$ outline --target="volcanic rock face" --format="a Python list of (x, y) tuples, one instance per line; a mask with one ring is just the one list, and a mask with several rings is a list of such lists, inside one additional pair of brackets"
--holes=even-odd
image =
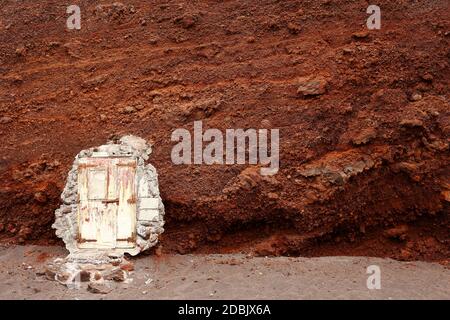
[[(72, 168), (69, 173), (65, 188), (61, 196), (63, 203), (60, 208), (55, 211), (56, 220), (52, 227), (56, 229), (56, 235), (63, 239), (72, 257), (79, 257), (84, 259), (95, 258), (99, 254), (103, 254), (97, 249), (80, 248), (82, 237), (80, 229), (80, 206), (88, 204), (80, 202), (80, 180), (78, 176), (84, 159), (132, 159), (137, 166), (133, 171), (135, 175), (131, 188), (136, 189), (136, 195), (132, 190), (133, 197), (137, 197), (137, 206), (132, 208), (135, 212), (128, 212), (136, 221), (135, 239), (132, 240), (132, 247), (128, 249), (113, 248), (105, 251), (104, 255), (128, 253), (134, 255), (155, 245), (158, 240), (158, 235), (164, 231), (164, 207), (159, 194), (158, 182), (156, 170), (152, 165), (145, 163), (151, 153), (151, 148), (144, 139), (133, 136), (125, 136), (117, 141), (111, 141), (105, 145), (81, 151), (76, 157)], [(100, 219), (99, 214), (87, 213), (87, 219)], [(150, 200), (156, 200), (156, 204), (153, 209), (145, 205)], [(117, 217), (113, 217), (112, 223), (118, 224)], [(114, 183), (107, 177), (108, 186)], [(115, 214), (117, 216), (117, 206), (114, 204)], [(92, 189), (100, 186), (91, 186), (87, 183)], [(131, 179), (126, 176), (121, 179)], [(124, 193), (120, 190), (115, 192)], [(109, 204), (102, 204), (103, 207)], [(106, 189), (106, 193), (111, 192)], [(100, 230), (96, 230), (97, 235)]]
[[(133, 134), (155, 143), (152, 162), (158, 169), (160, 188), (166, 211), (166, 229), (161, 240), (164, 252), (213, 252), (252, 251), (257, 247), (274, 248), (272, 254), (329, 255), (355, 254), (387, 256), (403, 259), (444, 260), (450, 258), (449, 215), (450, 184), (449, 151), (450, 122), (449, 21), (448, 1), (381, 1), (382, 25), (380, 30), (365, 29), (367, 1), (239, 1), (180, 1), (165, 2), (137, 0), (101, 5), (87, 1), (81, 2), (82, 30), (67, 31), (65, 17), (66, 7), (56, 0), (34, 1), (2, 1), (0, 25), (0, 177), (0, 241), (26, 243), (53, 243), (57, 241), (52, 228), (67, 174), (78, 152), (117, 136)], [(171, 160), (171, 133), (178, 128), (192, 129), (195, 120), (201, 120), (207, 129), (263, 128), (280, 130), (280, 168), (276, 176), (261, 176), (258, 168), (245, 165), (174, 165)], [(402, 241), (386, 237), (385, 230), (408, 225)], [(149, 233), (143, 228), (137, 232), (145, 238)]]

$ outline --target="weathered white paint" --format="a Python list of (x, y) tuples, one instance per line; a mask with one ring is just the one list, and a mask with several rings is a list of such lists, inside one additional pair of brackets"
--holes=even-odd
[[(61, 196), (63, 203), (55, 212), (55, 223), (51, 226), (56, 229), (56, 235), (64, 241), (72, 257), (85, 259), (86, 256), (109, 255), (121, 255), (125, 253), (135, 255), (157, 244), (159, 235), (164, 231), (164, 207), (159, 193), (157, 171), (151, 164), (145, 164), (151, 153), (151, 146), (143, 139), (133, 136), (124, 136), (118, 140), (110, 141), (103, 145), (80, 151), (75, 158), (72, 168), (69, 173), (64, 190)], [(156, 204), (146, 205), (144, 200), (143, 204), (154, 209), (145, 208), (141, 209), (141, 198), (155, 198), (159, 202), (156, 210)], [(106, 169), (106, 179), (100, 174), (93, 172), (89, 173), (88, 169)], [(89, 180), (94, 189), (89, 195)], [(133, 197), (131, 187), (133, 183), (134, 179), (135, 189)], [(126, 177), (125, 186), (118, 181)], [(131, 167), (121, 170), (122, 165)], [(119, 232), (122, 237), (127, 237), (126, 241), (119, 237)], [(82, 246), (93, 247), (86, 249)], [(97, 250), (101, 247), (106, 250)], [(90, 173), (91, 179), (87, 178)]]
[(101, 152), (93, 152), (91, 156), (91, 157), (95, 157), (95, 158), (99, 157), (100, 158), (104, 158), (109, 156), (108, 152), (104, 152), (105, 151)]
[(135, 243), (136, 213), (136, 199), (135, 174), (136, 164), (135, 160), (129, 159), (123, 159), (117, 165), (117, 174), (119, 185), (119, 203), (117, 219), (117, 240), (118, 238), (117, 247), (120, 248), (127, 248), (134, 247)]
[(140, 208), (139, 213), (139, 220), (146, 221), (154, 221), (158, 218), (159, 212), (159, 199), (157, 198), (153, 198), (147, 197), (145, 198), (140, 198), (139, 207)]
[(141, 209), (139, 212), (139, 220), (146, 221), (156, 221), (156, 219), (158, 219), (159, 212), (158, 209)]
[(140, 208), (143, 209), (158, 209), (159, 203), (159, 199), (157, 198), (141, 198), (140, 201)]
[(97, 167), (95, 168), (90, 168), (87, 170), (88, 178), (87, 177), (88, 185), (87, 189), (88, 195), (88, 200), (102, 200), (107, 198), (107, 167)]
[(135, 175), (136, 161), (132, 159), (110, 158), (85, 158), (80, 161), (78, 176), (78, 190), (79, 198), (78, 215), (79, 235), (78, 244), (79, 248), (133, 248), (135, 244), (136, 210), (136, 192)]

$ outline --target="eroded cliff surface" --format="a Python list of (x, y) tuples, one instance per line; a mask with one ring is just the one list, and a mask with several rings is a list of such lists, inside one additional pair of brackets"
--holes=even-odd
[[(449, 149), (450, 116), (449, 100), (450, 14), (448, 1), (380, 1), (383, 27), (369, 32), (365, 27), (367, 2), (363, 1), (166, 1), (126, 1), (112, 4), (81, 1), (82, 28), (72, 31), (66, 30), (66, 3), (47, 1), (3, 1), (0, 10), (0, 156), (0, 237), (3, 241), (55, 243), (56, 239), (51, 226), (65, 180), (75, 155), (80, 151), (124, 134), (138, 135), (154, 143), (154, 153), (150, 161), (158, 169), (161, 193), (166, 209), (166, 230), (161, 239), (163, 250), (182, 252), (216, 252), (253, 251), (259, 254), (323, 255), (328, 254), (380, 255), (403, 259), (447, 260), (450, 256), (449, 215), (450, 186)], [(174, 143), (170, 141), (171, 132), (177, 128), (192, 130), (194, 120), (202, 120), (204, 128), (280, 128), (280, 171), (274, 176), (261, 176), (257, 167), (245, 165), (173, 165), (170, 156)]]

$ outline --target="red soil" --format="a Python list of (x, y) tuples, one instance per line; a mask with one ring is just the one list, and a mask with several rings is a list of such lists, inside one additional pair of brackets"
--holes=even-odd
[[(365, 31), (367, 1), (152, 1), (132, 0), (120, 5), (99, 6), (89, 1), (78, 1), (82, 12), (82, 28), (78, 31), (66, 30), (66, 4), (55, 0), (15, 2), (6, 0), (0, 8), (0, 150), (0, 241), (25, 243), (58, 243), (51, 226), (68, 171), (76, 154), (83, 149), (101, 144), (115, 135), (134, 134), (154, 142), (154, 152), (150, 161), (158, 170), (162, 197), (166, 207), (166, 230), (160, 242), (165, 252), (218, 252), (253, 251), (258, 254), (327, 255), (361, 255), (384, 256), (408, 260), (419, 259), (445, 261), (450, 258), (449, 205), (450, 196), (449, 143), (450, 121), (449, 104), (450, 10), (448, 1), (378, 1), (382, 11), (382, 30)], [(177, 128), (193, 129), (193, 120), (202, 120), (205, 128), (280, 128), (280, 171), (273, 177), (260, 177), (258, 168), (244, 165), (172, 165), (170, 133)], [(298, 95), (299, 79), (306, 76), (322, 77), (325, 93), (312, 97)], [(340, 174), (349, 168), (355, 172), (348, 180), (339, 179)]]

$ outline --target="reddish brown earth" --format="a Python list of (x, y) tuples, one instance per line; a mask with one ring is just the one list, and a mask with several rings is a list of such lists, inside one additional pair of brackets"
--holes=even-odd
[[(365, 30), (367, 1), (138, 1), (100, 5), (87, 1), (77, 1), (81, 8), (82, 28), (78, 31), (66, 30), (66, 3), (54, 0), (20, 2), (4, 0), (0, 8), (0, 180), (0, 241), (37, 244), (59, 243), (51, 227), (65, 179), (74, 157), (80, 150), (105, 143), (110, 137), (133, 133), (154, 142), (154, 152), (150, 160), (158, 170), (162, 197), (166, 206), (166, 230), (161, 240), (163, 252), (221, 252), (252, 251), (264, 255), (359, 255), (386, 256), (406, 260), (421, 259), (448, 262), (450, 255), (450, 181), (449, 154), (450, 110), (449, 106), (450, 10), (448, 1), (378, 1), (382, 11), (382, 30)], [(193, 129), (193, 120), (203, 120), (204, 128), (280, 128), (280, 171), (273, 177), (260, 176), (258, 168), (245, 165), (172, 165), (170, 154), (174, 143), (169, 140), (175, 128)], [(298, 91), (305, 77), (321, 80), (321, 94), (303, 97)]]

